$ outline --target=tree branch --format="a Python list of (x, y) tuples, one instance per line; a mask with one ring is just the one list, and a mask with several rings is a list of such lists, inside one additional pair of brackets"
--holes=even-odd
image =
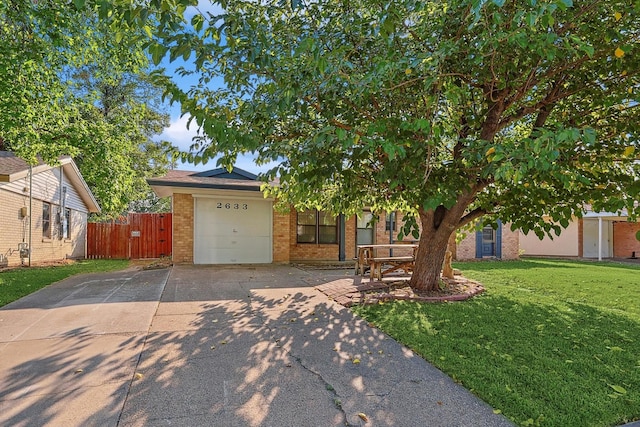
[(333, 117), (330, 121), (332, 125), (333, 125), (337, 127), (348, 131), (353, 132), (362, 137), (362, 136), (366, 135), (366, 133), (361, 131), (356, 130), (355, 131), (353, 126), (343, 123), (334, 118)]
[(490, 106), (487, 112), (486, 118), (482, 126), (480, 137), (484, 140), (491, 141), (499, 129), (499, 126), (501, 122), (500, 118), (505, 110), (504, 98), (509, 93), (507, 88), (497, 91), (493, 87), (493, 82), (491, 85), (487, 84), (484, 89), (484, 96)]
[(458, 224), (458, 228), (464, 227), (465, 226), (479, 218), (488, 213), (489, 212), (482, 208), (476, 208), (465, 215), (461, 218)]

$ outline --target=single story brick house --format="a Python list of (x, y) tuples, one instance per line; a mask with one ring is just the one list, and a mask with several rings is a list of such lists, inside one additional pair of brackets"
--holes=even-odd
[(513, 260), (519, 258), (520, 246), (519, 248), (520, 230), (512, 231), (509, 224), (504, 224), (499, 220), (495, 229), (491, 226), (487, 226), (480, 230), (469, 233), (460, 241), (456, 243), (452, 238), (449, 247), (453, 254), (453, 258), (457, 260), (492, 259)]
[(72, 159), (68, 157), (59, 158), (59, 166), (52, 166), (42, 162), (31, 167), (27, 162), (10, 152), (0, 150), (0, 267), (57, 261), (69, 258), (84, 258), (86, 254), (86, 237), (87, 217), (90, 212), (99, 212), (100, 208), (97, 202)]
[(620, 214), (605, 212), (594, 212), (587, 207), (586, 213), (580, 218), (574, 218), (566, 229), (562, 230), (560, 236), (556, 236), (552, 239), (546, 236), (541, 240), (533, 233), (520, 236), (520, 243), (521, 249), (525, 255), (540, 256), (553, 256), (600, 259), (607, 258), (623, 258), (640, 257), (640, 242), (636, 237), (636, 233), (640, 232), (640, 222), (630, 222), (625, 212)]
[[(396, 241), (397, 227), (402, 218), (402, 214), (393, 212), (380, 215), (379, 222), (372, 223), (372, 213), (364, 209), (361, 215), (348, 218), (343, 216), (333, 217), (321, 211), (312, 210), (297, 212), (293, 209), (283, 214), (273, 209), (273, 200), (264, 198), (260, 188), (262, 184), (255, 175), (237, 168), (229, 172), (224, 168), (201, 172), (172, 170), (162, 177), (147, 179), (150, 185), (159, 197), (172, 196), (173, 228), (173, 261), (177, 263), (198, 264), (284, 263), (316, 261), (340, 261), (351, 260), (356, 254), (356, 246), (360, 244), (382, 244)], [(497, 230), (486, 230), (470, 235), (454, 249), (460, 259), (491, 257), (504, 258), (518, 258), (517, 235), (501, 225)]]

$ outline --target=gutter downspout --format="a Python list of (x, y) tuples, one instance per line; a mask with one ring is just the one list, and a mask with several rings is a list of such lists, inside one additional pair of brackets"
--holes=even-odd
[(62, 164), (59, 168), (60, 177), (59, 178), (59, 201), (57, 219), (58, 223), (56, 227), (59, 241), (63, 236), (63, 179), (64, 173)]
[[(390, 232), (389, 239), (389, 244), (393, 244), (394, 242), (393, 234), (394, 234), (396, 227), (396, 213), (397, 212), (393, 211), (389, 213), (388, 212), (389, 218), (389, 234)], [(393, 250), (391, 247), (389, 250), (389, 256), (393, 258)]]
[(340, 214), (339, 217), (339, 261), (345, 261), (346, 257), (346, 223), (344, 214)]

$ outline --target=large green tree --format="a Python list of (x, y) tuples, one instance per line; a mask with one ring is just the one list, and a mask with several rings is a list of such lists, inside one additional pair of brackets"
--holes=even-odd
[(123, 73), (107, 78), (94, 76), (105, 76), (99, 71), (100, 65), (92, 65), (77, 71), (74, 79), (76, 97), (85, 101), (80, 109), (82, 118), (90, 132), (90, 137), (81, 139), (74, 147), (79, 151), (75, 159), (82, 174), (98, 200), (106, 217), (117, 216), (144, 205), (138, 202), (144, 200), (150, 201), (151, 190), (146, 181), (148, 177), (162, 175), (168, 169), (170, 161), (168, 153), (174, 149), (169, 142), (157, 142), (153, 140), (169, 123), (169, 115), (161, 112), (164, 106), (160, 103), (161, 91), (149, 81), (144, 73)]
[[(640, 59), (640, 2), (625, 0), (597, 0), (575, 3), (570, 0), (468, 0), (418, 1), (414, 0), (262, 1), (220, 1), (225, 13), (219, 16), (196, 15), (191, 21), (193, 31), (183, 30), (154, 47), (159, 52), (167, 48), (173, 56), (195, 54), (194, 69), (200, 79), (188, 92), (170, 86), (170, 92), (212, 141), (192, 157), (196, 159), (224, 152), (223, 162), (230, 165), (238, 152), (256, 152), (260, 161), (281, 160), (281, 164), (264, 178), (280, 177), (280, 186), (271, 192), (283, 202), (326, 209), (336, 212), (355, 213), (366, 205), (379, 211), (400, 209), (414, 215), (404, 231), (420, 223), (420, 245), (411, 284), (417, 290), (436, 289), (448, 239), (458, 229), (480, 220), (489, 224), (498, 218), (526, 231), (542, 234), (556, 232), (589, 203), (597, 210), (638, 212), (639, 176), (638, 154)], [(224, 88), (215, 88), (210, 83), (224, 78)]]
[[(160, 112), (165, 107), (158, 102), (161, 95), (146, 76), (149, 60), (145, 48), (151, 34), (151, 28), (145, 25), (150, 10), (140, 5), (132, 5), (127, 2), (85, 1), (62, 2), (58, 0), (8, 0), (0, 4), (0, 135), (3, 149), (9, 149), (30, 162), (36, 162), (39, 157), (52, 164), (61, 155), (70, 155), (75, 158), (83, 175), (97, 198), (106, 216), (115, 216), (126, 212), (131, 201), (148, 196), (149, 190), (144, 178), (161, 173), (168, 165), (165, 143), (157, 144), (151, 138), (168, 125), (168, 116)], [(166, 14), (167, 19), (180, 14), (184, 7), (178, 8), (173, 3), (164, 2), (177, 12)], [(154, 23), (161, 30), (160, 21)]]
[(89, 30), (87, 21), (72, 7), (64, 8), (52, 1), (8, 0), (0, 3), (0, 137), (29, 161), (34, 162), (38, 154), (48, 159), (55, 159), (61, 151), (69, 151), (74, 139), (83, 133), (74, 120), (78, 116), (77, 104), (69, 99), (63, 75), (64, 68), (80, 65), (86, 53), (92, 51), (91, 39), (83, 37)]

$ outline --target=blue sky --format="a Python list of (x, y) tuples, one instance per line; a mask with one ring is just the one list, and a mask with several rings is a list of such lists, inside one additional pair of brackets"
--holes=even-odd
[[(174, 105), (169, 107), (170, 121), (170, 126), (164, 130), (164, 132), (155, 139), (160, 140), (167, 140), (182, 150), (187, 151), (192, 143), (192, 139), (196, 134), (196, 127), (194, 123), (189, 130), (187, 127), (188, 116), (180, 116), (180, 105)], [(274, 166), (273, 164), (259, 166), (255, 164), (253, 156), (249, 155), (244, 155), (237, 158), (236, 166), (247, 171), (255, 174), (266, 171)], [(161, 66), (167, 70), (167, 74), (171, 76), (178, 85), (185, 89), (189, 87), (190, 83), (190, 79), (185, 79), (173, 74), (173, 71), (180, 66), (184, 65), (188, 68), (188, 64), (175, 60), (173, 64), (168, 62), (168, 54)], [(177, 168), (184, 170), (204, 171), (216, 168), (216, 159), (212, 159), (206, 164), (195, 165), (187, 163), (178, 163)], [(213, 4), (208, 0), (200, 0), (198, 8), (203, 12), (210, 12), (214, 14), (221, 13), (222, 9), (217, 4)], [(189, 12), (185, 13), (188, 20), (193, 16), (193, 12)], [(222, 85), (222, 78), (217, 84)]]

